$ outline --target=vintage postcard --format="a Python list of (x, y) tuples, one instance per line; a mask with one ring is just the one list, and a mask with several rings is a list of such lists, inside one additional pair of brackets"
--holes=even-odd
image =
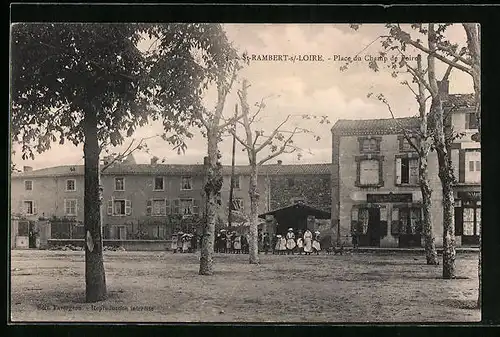
[(309, 322), (343, 323), (480, 322), (481, 153), (480, 26), (474, 23), (346, 24), (86, 23), (20, 23), (11, 25), (11, 50), (10, 313), (11, 322)]

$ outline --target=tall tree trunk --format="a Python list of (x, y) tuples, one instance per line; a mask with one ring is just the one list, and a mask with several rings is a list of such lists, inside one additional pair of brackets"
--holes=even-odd
[(86, 111), (84, 119), (84, 135), (85, 139), (84, 148), (84, 156), (85, 160), (84, 169), (84, 226), (86, 235), (85, 256), (86, 302), (96, 302), (106, 299), (106, 285), (105, 272), (103, 262), (103, 256), (100, 215), (99, 180), (99, 147), (97, 133), (97, 116), (95, 108), (93, 106)]
[(432, 189), (431, 191), (428, 175), (428, 165), (427, 156), (421, 156), (420, 160), (419, 169), (420, 188), (421, 190), (423, 202), (422, 206), (423, 208), (423, 217), (422, 226), (424, 238), (426, 258), (427, 265), (439, 265), (438, 257), (435, 245), (435, 239), (433, 233), (432, 227), (431, 210), (431, 201)]
[(217, 164), (218, 162), (218, 153), (217, 132), (210, 132), (207, 134), (208, 148), (208, 153), (206, 169), (206, 180), (204, 188), (206, 199), (206, 220), (203, 229), (203, 233), (201, 249), (199, 275), (213, 275), (213, 270), (214, 240), (215, 229), (217, 218), (217, 195), (220, 190), (221, 184), (221, 174), (220, 169)]
[(446, 140), (444, 123), (443, 122), (443, 111), (441, 99), (439, 96), (433, 99), (431, 110), (434, 118), (435, 127), (434, 144), (437, 153), (438, 161), (438, 174), (442, 188), (443, 224), (443, 278), (448, 279), (455, 278), (455, 244), (454, 221), (454, 201), (453, 188), (454, 178), (450, 155), (450, 150), (449, 145)]
[(454, 176), (451, 163), (449, 136), (447, 139), (447, 130), (445, 125), (442, 100), (438, 87), (435, 70), (435, 59), (434, 54), (437, 49), (437, 37), (434, 28), (434, 24), (430, 23), (428, 26), (428, 42), (431, 53), (428, 54), (428, 67), (427, 71), (432, 98), (431, 109), (431, 114), (433, 122), (433, 139), (434, 147), (437, 153), (438, 161), (438, 175), (440, 179), (442, 188), (443, 226), (443, 278), (447, 279), (451, 279), (455, 277), (455, 246), (454, 223), (454, 201), (453, 190)]
[[(471, 68), (472, 72), (473, 84), (475, 96), (475, 111), (478, 124), (478, 130), (479, 136), (476, 141), (480, 142), (481, 126), (481, 61), (480, 54), (481, 38), (480, 25), (475, 23), (464, 23), (463, 26), (466, 32), (468, 48), (471, 56), (472, 62)], [(479, 236), (479, 245), (478, 278), (479, 282), (478, 293), (477, 307), (480, 308), (482, 295), (481, 284), (481, 267), (482, 251), (481, 247), (482, 227), (481, 225)]]
[(256, 158), (255, 154), (253, 160), (251, 163), (251, 172), (249, 188), (250, 206), (250, 225), (249, 248), (249, 264), (259, 264), (258, 247), (258, 206), (260, 195), (259, 197), (257, 181), (258, 175), (258, 167), (256, 162)]
[[(422, 81), (418, 81), (419, 95), (418, 93), (417, 100), (419, 105), (420, 131), (422, 138), (419, 145), (419, 180), (423, 204), (423, 221), (422, 225), (426, 257), (426, 261), (428, 265), (439, 265), (438, 257), (435, 245), (435, 238), (433, 233), (431, 212), (432, 202), (432, 191), (429, 180), (428, 171), (428, 156), (431, 147), (431, 143), (429, 137), (428, 122), (428, 118), (426, 106), (426, 89), (424, 83)], [(417, 59), (417, 70), (422, 77), (424, 73), (422, 67), (421, 58), (420, 55)]]

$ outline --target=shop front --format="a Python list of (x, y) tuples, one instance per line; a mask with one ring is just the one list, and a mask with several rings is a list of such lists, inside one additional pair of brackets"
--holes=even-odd
[(421, 219), (422, 214), (420, 202), (414, 202), (412, 193), (388, 193), (386, 194), (367, 194), (366, 198), (366, 202), (360, 202), (352, 207), (351, 220), (351, 234), (358, 236), (358, 242), (360, 247), (399, 247), (403, 248), (414, 247), (421, 247), (422, 236)]
[(457, 191), (455, 197), (455, 235), (461, 237), (461, 245), (471, 245), (475, 246), (479, 245), (479, 241), (481, 225), (481, 195), (480, 191)]

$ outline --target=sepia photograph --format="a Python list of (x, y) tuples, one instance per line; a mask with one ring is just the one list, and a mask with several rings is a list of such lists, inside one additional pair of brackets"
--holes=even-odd
[(35, 23), (23, 22), (10, 25), (10, 252), (10, 322), (273, 323), (460, 323), (481, 322), (481, 36), (479, 23), (293, 23)]

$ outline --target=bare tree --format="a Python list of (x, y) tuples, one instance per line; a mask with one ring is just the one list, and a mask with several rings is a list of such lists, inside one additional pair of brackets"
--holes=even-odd
[[(412, 71), (413, 76), (430, 92), (432, 100), (429, 116), (429, 126), (433, 129), (432, 137), (433, 141), (432, 148), (437, 153), (439, 169), (438, 173), (443, 191), (443, 278), (451, 279), (455, 277), (455, 253), (454, 222), (454, 208), (453, 185), (456, 180), (453, 170), (451, 159), (451, 145), (455, 137), (451, 124), (446, 121), (447, 113), (443, 107), (444, 99), (441, 95), (435, 69), (436, 59), (447, 64), (448, 68), (442, 79), (447, 79), (452, 69), (458, 69), (472, 76), (475, 84), (480, 82), (475, 69), (479, 69), (479, 26), (474, 26), (475, 30), (471, 27), (464, 26), (465, 31), (469, 30), (468, 37), (468, 45), (477, 48), (472, 52), (466, 47), (459, 48), (459, 44), (453, 44), (447, 40), (444, 33), (450, 24), (412, 24), (411, 28), (424, 35), (426, 39), (427, 46), (424, 45), (420, 39), (414, 38), (398, 24), (387, 24), (388, 35), (380, 36), (383, 48), (387, 51), (396, 50), (403, 54), (408, 46), (412, 46), (427, 55), (427, 77)], [(408, 65), (402, 57), (399, 66), (392, 64), (394, 78), (399, 73), (399, 69)], [(476, 88), (476, 114), (480, 116), (480, 89)], [(379, 69), (375, 61), (369, 66), (376, 70)], [(356, 24), (352, 28), (357, 29)], [(381, 51), (381, 55), (386, 53)], [(476, 139), (480, 139), (478, 134)]]
[[(432, 228), (431, 208), (432, 204), (432, 191), (429, 180), (428, 165), (428, 157), (432, 144), (432, 131), (428, 127), (428, 114), (426, 104), (429, 97), (426, 97), (426, 89), (424, 83), (420, 82), (416, 76), (423, 76), (425, 73), (422, 66), (420, 54), (417, 59), (417, 67), (415, 70), (407, 64), (408, 71), (415, 74), (414, 80), (418, 85), (418, 91), (414, 90), (407, 80), (401, 83), (407, 86), (414, 96), (419, 106), (419, 129), (416, 133), (415, 130), (409, 130), (402, 126), (400, 130), (403, 134), (404, 138), (417, 154), (419, 159), (419, 184), (422, 195), (422, 229), (425, 245), (426, 261), (428, 265), (438, 265), (439, 263), (435, 243), (435, 239)], [(375, 97), (387, 106), (392, 118), (396, 118), (392, 108), (384, 94), (380, 94)]]
[(207, 155), (205, 165), (206, 169), (205, 176), (204, 190), (205, 194), (205, 224), (203, 230), (203, 235), (201, 249), (199, 275), (213, 275), (213, 258), (214, 248), (215, 228), (218, 217), (218, 204), (217, 200), (223, 183), (223, 179), (221, 170), (222, 166), (220, 162), (221, 155), (219, 151), (218, 145), (225, 130), (234, 123), (234, 119), (227, 121), (223, 118), (224, 109), (226, 98), (231, 89), (236, 78), (240, 65), (235, 62), (228, 66), (232, 68), (232, 72), (221, 72), (217, 79), (217, 102), (214, 111), (206, 110), (199, 117), (200, 121), (203, 126), (204, 134), (207, 140)]
[[(275, 158), (283, 154), (297, 153), (300, 159), (302, 149), (296, 146), (293, 139), (296, 135), (305, 133), (313, 135), (317, 141), (321, 140), (319, 136), (315, 136), (310, 130), (300, 127), (289, 128), (288, 122), (294, 117), (300, 117), (304, 119), (314, 119), (321, 118), (320, 124), (330, 123), (326, 116), (320, 117), (306, 114), (300, 115), (288, 115), (279, 123), (269, 135), (265, 135), (263, 130), (253, 130), (258, 116), (265, 107), (265, 97), (258, 103), (256, 103), (257, 110), (251, 115), (247, 93), (250, 86), (245, 78), (242, 82), (242, 89), (238, 90), (238, 94), (242, 110), (242, 117), (236, 120), (244, 127), (245, 133), (245, 137), (240, 137), (237, 133), (235, 129), (228, 130), (244, 148), (246, 150), (251, 168), (249, 189), (250, 205), (250, 225), (249, 248), (249, 264), (259, 264), (258, 249), (258, 207), (260, 196), (258, 189), (258, 167)], [(258, 155), (265, 149), (270, 150), (270, 153), (262, 159), (258, 159)]]

